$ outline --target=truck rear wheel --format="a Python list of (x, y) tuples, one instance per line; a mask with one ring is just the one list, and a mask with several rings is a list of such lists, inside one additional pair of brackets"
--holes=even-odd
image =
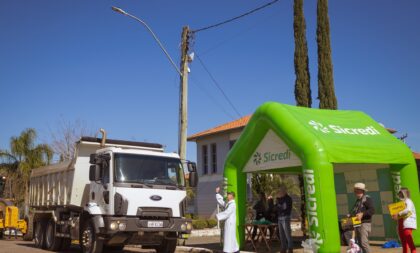
[(83, 253), (102, 253), (103, 247), (103, 240), (99, 238), (95, 232), (95, 229), (92, 220), (89, 219), (84, 222), (82, 231), (81, 232), (80, 240), (80, 244)]
[(35, 226), (34, 238), (35, 244), (36, 247), (39, 248), (45, 249), (45, 230), (46, 226), (45, 221), (41, 219), (41, 220), (36, 221)]
[(54, 220), (52, 219), (50, 219), (47, 224), (46, 228), (45, 245), (47, 249), (52, 251), (56, 251), (60, 250), (61, 245), (62, 241), (62, 238), (56, 236), (56, 224)]

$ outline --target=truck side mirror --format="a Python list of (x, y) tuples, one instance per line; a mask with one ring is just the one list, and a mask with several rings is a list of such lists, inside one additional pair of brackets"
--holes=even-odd
[(196, 171), (192, 171), (194, 172), (190, 172), (189, 175), (189, 186), (192, 187), (196, 187), (198, 183), (198, 175)]
[(97, 155), (95, 154), (90, 154), (90, 156), (89, 163), (92, 164), (96, 164)]
[(188, 161), (187, 164), (188, 172), (195, 172), (197, 171), (196, 167), (196, 163), (194, 162), (192, 162)]
[(89, 169), (89, 180), (92, 181), (99, 181), (101, 177), (100, 174), (100, 166), (95, 165), (91, 165)]

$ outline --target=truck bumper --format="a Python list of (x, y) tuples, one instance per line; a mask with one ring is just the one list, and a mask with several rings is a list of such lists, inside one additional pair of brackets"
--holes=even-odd
[[(108, 245), (134, 244), (149, 245), (159, 245), (164, 238), (188, 238), (188, 236), (191, 232), (192, 224), (190, 219), (178, 218), (171, 218), (168, 220), (143, 220), (136, 217), (131, 218), (129, 217), (104, 217), (105, 227), (101, 228), (101, 233), (106, 239)], [(162, 227), (150, 227), (151, 224), (156, 225), (155, 221), (162, 221)]]
[(190, 234), (192, 227), (192, 223), (190, 219), (178, 218), (173, 218), (161, 220), (147, 220), (141, 219), (137, 217), (108, 217), (103, 217), (105, 225), (101, 232), (105, 234), (113, 234), (117, 232), (178, 232), (184, 234)]

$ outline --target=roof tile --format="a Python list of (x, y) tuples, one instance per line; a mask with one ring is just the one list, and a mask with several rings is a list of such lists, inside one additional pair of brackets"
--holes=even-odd
[(252, 115), (247, 115), (237, 120), (223, 124), (207, 130), (194, 134), (188, 137), (189, 142), (190, 141), (194, 141), (198, 138), (206, 136), (213, 134), (231, 130), (234, 129), (246, 126), (246, 125), (249, 121), (249, 120)]

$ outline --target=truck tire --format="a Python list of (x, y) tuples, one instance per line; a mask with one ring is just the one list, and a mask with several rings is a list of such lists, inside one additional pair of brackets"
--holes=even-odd
[(80, 237), (80, 245), (83, 253), (102, 253), (103, 248), (104, 244), (103, 240), (99, 238), (95, 232), (95, 230), (92, 219), (88, 219), (84, 222)]
[(164, 238), (161, 245), (155, 248), (156, 252), (159, 253), (174, 253), (176, 249), (177, 243), (177, 237), (168, 237), (171, 235), (168, 235), (168, 236)]
[(52, 219), (50, 219), (47, 224), (46, 226), (45, 241), (45, 245), (48, 250), (52, 251), (56, 251), (60, 250), (62, 241), (62, 238), (56, 236), (56, 224), (54, 220)]
[(31, 241), (33, 240), (34, 228), (34, 224), (32, 219), (27, 216), (26, 216), (24, 220), (25, 220), (27, 228), (27, 232), (23, 235), (23, 240), (26, 241)]
[(36, 221), (35, 226), (34, 236), (35, 246), (38, 248), (45, 249), (45, 231), (46, 225), (45, 221), (41, 219), (41, 220)]
[(62, 238), (61, 248), (60, 249), (61, 251), (65, 251), (69, 250), (69, 249), (71, 245), (71, 239), (69, 238)]

